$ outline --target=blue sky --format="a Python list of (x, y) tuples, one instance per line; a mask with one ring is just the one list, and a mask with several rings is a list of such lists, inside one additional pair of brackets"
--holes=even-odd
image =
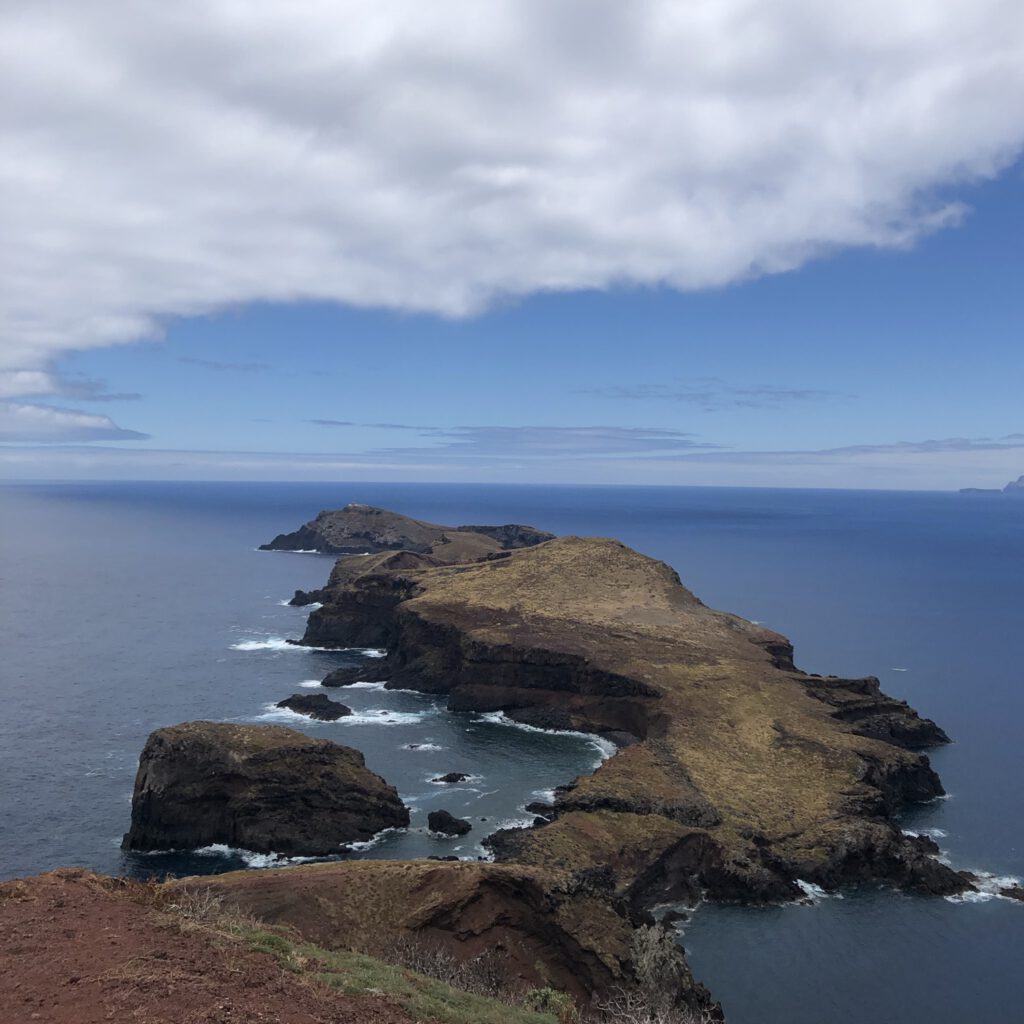
[[(761, 156), (736, 155), (738, 184), (695, 201), (692, 190), (721, 167), (675, 167), (663, 204), (647, 209), (627, 195), (606, 196), (609, 180), (587, 181), (601, 195), (588, 222), (548, 216), (551, 194), (572, 206), (571, 167), (543, 154), (516, 175), (545, 170), (542, 200), (517, 210), (500, 206), (453, 232), (410, 213), (407, 234), (385, 231), (376, 191), (367, 185), (365, 246), (351, 222), (323, 227), (336, 195), (327, 180), (314, 247), (308, 244), (310, 210), (297, 210), (267, 237), (239, 238), (227, 209), (245, 225), (280, 214), (261, 192), (217, 193), (210, 207), (190, 168), (139, 199), (129, 222), (120, 199), (101, 250), (89, 251), (102, 227), (87, 223), (79, 244), (48, 242), (35, 277), (24, 269), (5, 324), (8, 414), (0, 408), (0, 474), (9, 478), (392, 479), (930, 488), (1001, 485), (1023, 471), (1024, 169), (1016, 157), (1023, 134), (981, 139), (966, 119), (978, 97), (966, 87), (970, 102), (944, 124), (936, 114), (935, 138), (963, 138), (961, 150), (894, 153), (882, 106), (860, 112), (880, 125), (876, 151), (834, 159), (833, 135), (805, 143), (814, 160), (785, 144), (786, 165), (763, 198)], [(42, 213), (14, 224), (26, 239), (71, 232)], [(101, 97), (90, 113), (100, 134), (119, 120)], [(115, 48), (119, 42), (111, 26), (88, 24), (81, 32)], [(401, 183), (413, 202), (437, 185), (414, 177)], [(651, 166), (625, 152), (623, 165), (650, 185)], [(952, 31), (945, 36), (966, 82), (970, 63)], [(516, 241), (516, 217), (537, 219), (532, 232)], [(209, 124), (193, 129), (209, 147), (220, 145)], [(641, 69), (625, 67), (621, 74), (651, 89)], [(1008, 110), (1018, 80), (994, 96)], [(321, 282), (319, 254), (339, 261)], [(865, 69), (851, 66), (850, 89), (857, 94)], [(122, 142), (142, 174), (146, 157)], [(304, 147), (302, 172), (321, 155)], [(738, 126), (752, 115), (734, 98)], [(465, 178), (466, 159), (443, 179)], [(763, 72), (774, 82), (780, 65), (768, 61)], [(452, 138), (462, 146), (465, 126), (455, 123)], [(659, 161), (686, 149), (683, 137)], [(40, 171), (23, 175), (39, 192)], [(778, 100), (795, 108), (799, 90)], [(87, 132), (84, 152), (100, 152)]]

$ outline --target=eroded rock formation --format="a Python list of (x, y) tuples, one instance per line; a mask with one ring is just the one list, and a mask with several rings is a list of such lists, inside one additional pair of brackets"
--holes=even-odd
[(188, 849), (220, 843), (257, 852), (318, 856), (337, 853), (349, 842), (367, 840), (385, 828), (406, 826), (410, 818), (395, 789), (366, 768), (361, 752), (280, 726), (248, 726), (198, 721), (155, 730), (142, 751), (133, 796), (131, 826), (122, 843), (129, 850)]
[(322, 694), (295, 694), (276, 703), (276, 707), (293, 711), (320, 721), (334, 721), (352, 714), (351, 708)]

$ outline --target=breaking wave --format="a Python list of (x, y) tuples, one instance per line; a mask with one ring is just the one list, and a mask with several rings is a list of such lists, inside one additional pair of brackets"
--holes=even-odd
[(373, 848), (381, 843), (393, 835), (403, 834), (407, 832), (406, 828), (391, 827), (376, 833), (370, 840), (352, 842), (345, 845), (346, 850), (352, 852), (363, 852)]
[(207, 857), (218, 856), (239, 858), (250, 868), (270, 868), (316, 861), (324, 858), (304, 856), (287, 856), (275, 853), (259, 853), (241, 848), (232, 847), (225, 844), (213, 844), (193, 850), (194, 855)]
[(580, 738), (585, 741), (596, 750), (599, 756), (598, 764), (602, 763), (617, 753), (618, 747), (612, 742), (594, 734), (573, 730), (547, 729), (518, 722), (510, 718), (502, 711), (480, 713), (479, 718), (490, 723), (507, 726), (530, 732), (551, 735), (560, 735)]
[(258, 721), (296, 722), (301, 721), (306, 723), (315, 722), (325, 725), (407, 725), (421, 723), (431, 712), (402, 712), (385, 709), (369, 709), (358, 711), (331, 722), (322, 722), (288, 708), (281, 708), (272, 703), (264, 706), (264, 713), (256, 717)]
[(1002, 890), (1020, 886), (1022, 880), (1016, 876), (1008, 875), (997, 875), (984, 871), (974, 871), (976, 890), (945, 896), (946, 901), (955, 904), (965, 904), (984, 903), (996, 899), (1000, 899), (1015, 903), (1021, 902), (1002, 895)]

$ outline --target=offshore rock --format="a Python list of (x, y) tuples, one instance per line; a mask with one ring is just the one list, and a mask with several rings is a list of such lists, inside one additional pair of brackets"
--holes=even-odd
[(464, 835), (471, 831), (471, 823), (464, 819), (457, 818), (447, 811), (442, 809), (428, 813), (428, 828), (433, 832), (452, 837)]
[(275, 704), (276, 707), (290, 710), (320, 721), (335, 721), (341, 718), (352, 714), (352, 709), (342, 703), (333, 701), (324, 694), (295, 694)]
[(130, 850), (191, 849), (219, 843), (263, 853), (317, 856), (336, 854), (350, 841), (365, 841), (386, 828), (408, 826), (409, 814), (394, 788), (366, 768), (362, 754), (355, 750), (276, 725), (249, 726), (198, 721), (156, 730), (148, 739), (141, 756), (133, 794), (131, 826), (121, 845)]

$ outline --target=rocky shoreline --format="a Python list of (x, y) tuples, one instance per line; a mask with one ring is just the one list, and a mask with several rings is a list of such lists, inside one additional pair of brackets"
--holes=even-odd
[(944, 789), (921, 750), (949, 740), (939, 726), (881, 692), (878, 680), (813, 676), (796, 670), (788, 640), (729, 614), (709, 610), (682, 586), (673, 570), (610, 540), (561, 538), (469, 563), (437, 567), (411, 555), (339, 560), (308, 621), (303, 643), (320, 646), (385, 648), (387, 656), (362, 669), (339, 670), (323, 681), (329, 687), (369, 678), (397, 687), (445, 695), (452, 711), (501, 711), (526, 725), (597, 733), (618, 743), (621, 750), (594, 773), (559, 788), (554, 805), (534, 828), (498, 834), (488, 841), (497, 858), (563, 872), (610, 864), (618, 892), (643, 905), (701, 894), (710, 899), (768, 902), (799, 898), (798, 880), (827, 887), (884, 880), (916, 891), (946, 895), (972, 888), (970, 879), (937, 861), (932, 841), (902, 834), (895, 817), (903, 806), (941, 796)]

